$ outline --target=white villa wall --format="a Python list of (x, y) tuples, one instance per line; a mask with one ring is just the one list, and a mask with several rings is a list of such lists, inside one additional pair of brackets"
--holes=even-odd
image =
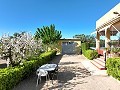
[(108, 12), (98, 20), (96, 22), (96, 29), (103, 24), (108, 21), (117, 16), (117, 14), (113, 14), (113, 12), (117, 12), (120, 13), (120, 3), (118, 4)]

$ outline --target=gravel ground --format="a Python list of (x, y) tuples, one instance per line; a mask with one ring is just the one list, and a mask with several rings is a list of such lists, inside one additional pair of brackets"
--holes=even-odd
[(91, 75), (89, 71), (85, 68), (84, 67), (81, 62), (87, 59), (84, 56), (80, 55), (58, 55), (53, 59), (52, 63), (56, 63), (59, 64), (58, 77), (59, 78), (54, 78), (53, 83), (53, 85), (51, 80), (46, 81), (45, 78), (42, 78), (42, 82), (36, 87), (36, 83), (37, 77), (35, 73), (34, 73), (26, 79), (20, 82), (13, 90), (120, 90), (120, 82), (116, 80), (110, 76), (104, 75)]

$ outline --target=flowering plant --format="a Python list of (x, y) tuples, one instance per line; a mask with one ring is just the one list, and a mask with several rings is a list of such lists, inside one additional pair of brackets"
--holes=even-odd
[(17, 64), (19, 64), (25, 60), (27, 58), (34, 55), (38, 55), (40, 52), (42, 48), (42, 41), (41, 39), (37, 40), (34, 39), (32, 35), (32, 34), (24, 32), (25, 33), (20, 33), (20, 34), (13, 37), (10, 36), (6, 34), (2, 36), (1, 40), (1, 44), (0, 49), (1, 49), (1, 53), (0, 53), (2, 58), (7, 60), (8, 64), (7, 62), (8, 67), (9, 65), (14, 66)]

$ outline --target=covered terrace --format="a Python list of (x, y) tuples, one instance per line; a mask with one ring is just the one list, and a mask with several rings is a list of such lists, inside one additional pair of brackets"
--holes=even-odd
[[(111, 43), (111, 38), (109, 37), (113, 36), (117, 36), (115, 35), (120, 36), (120, 3), (117, 5), (102, 17), (98, 20), (96, 22), (96, 30), (95, 28), (96, 31), (91, 34), (96, 34), (96, 50), (97, 50), (99, 54), (103, 55), (103, 53), (105, 49), (102, 48), (101, 50), (100, 43), (100, 36), (105, 36), (105, 47), (103, 48), (109, 49), (111, 46), (110, 41)], [(120, 44), (116, 45), (119, 46), (119, 45)]]

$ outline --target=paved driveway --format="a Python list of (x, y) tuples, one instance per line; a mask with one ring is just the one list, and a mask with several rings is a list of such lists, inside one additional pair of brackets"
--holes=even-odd
[(53, 81), (53, 85), (51, 81), (45, 81), (45, 79), (43, 78), (41, 83), (36, 87), (36, 80), (37, 78), (34, 72), (31, 76), (24, 80), (19, 83), (13, 90), (120, 90), (120, 83), (118, 81), (111, 77), (106, 75), (91, 75), (91, 73), (85, 68), (81, 62), (85, 61), (87, 59), (84, 56), (80, 55), (59, 55), (55, 57), (52, 62), (54, 63), (58, 63), (59, 64), (59, 68), (58, 79), (57, 81), (55, 77), (55, 80)]

